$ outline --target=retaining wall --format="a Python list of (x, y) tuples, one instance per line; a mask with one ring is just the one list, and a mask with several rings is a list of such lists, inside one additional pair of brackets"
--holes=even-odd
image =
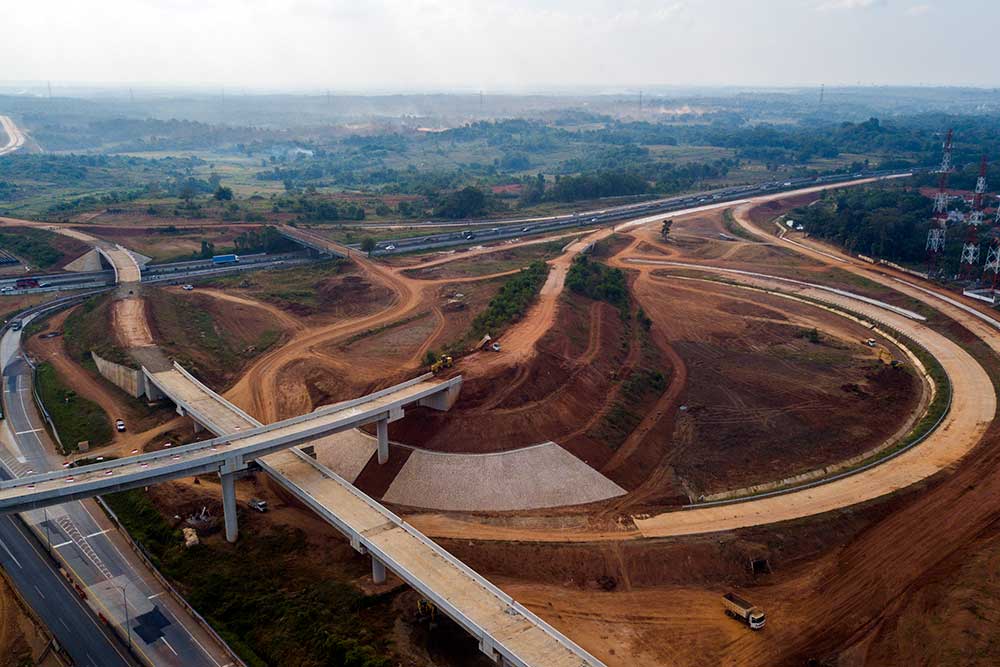
[(146, 393), (145, 380), (141, 370), (130, 368), (104, 359), (92, 351), (92, 356), (101, 375), (130, 395), (137, 398)]

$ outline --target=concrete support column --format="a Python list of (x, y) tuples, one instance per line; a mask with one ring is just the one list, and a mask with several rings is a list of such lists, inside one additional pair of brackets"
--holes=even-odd
[(222, 486), (222, 492), (226, 539), (231, 543), (236, 542), (238, 536), (237, 513), (237, 507), (235, 491), (235, 482), (236, 478), (235, 473), (230, 472), (228, 473), (220, 473), (220, 477)]
[(380, 585), (386, 583), (386, 569), (384, 565), (373, 556), (372, 559), (372, 575), (373, 583)]
[(196, 434), (200, 433), (205, 430), (203, 426), (197, 420), (192, 417), (193, 428), (193, 432)]
[(378, 463), (381, 465), (386, 463), (389, 457), (388, 438), (388, 419), (384, 419), (377, 422), (377, 433)]

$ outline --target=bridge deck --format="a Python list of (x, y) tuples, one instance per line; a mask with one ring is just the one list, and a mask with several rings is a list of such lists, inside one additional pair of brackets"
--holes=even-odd
[(338, 476), (300, 453), (286, 451), (263, 458), (262, 466), (279, 483), (348, 535), (355, 534), (366, 549), (439, 607), (476, 635), (486, 633), (513, 664), (533, 665), (548, 667), (576, 667), (601, 664), (575, 647), (497, 588), (458, 561), (446, 551), (405, 524), (396, 516)]
[(502, 655), (508, 664), (520, 667), (598, 667), (601, 663), (373, 499), (290, 445), (307, 443), (317, 437), (343, 431), (425, 399), (456, 391), (460, 378), (440, 382), (427, 376), (358, 399), (324, 407), (310, 414), (264, 426), (179, 368), (149, 375), (164, 392), (220, 437), (208, 441), (81, 468), (39, 475), (17, 482), (0, 484), (0, 510), (9, 511), (29, 502), (41, 505), (167, 479), (220, 470), (223, 464), (253, 459), (280, 484), (348, 537), (355, 548), (370, 554), (473, 634), (487, 652)]
[(113, 266), (115, 270), (118, 283), (138, 283), (141, 279), (141, 273), (140, 268), (133, 256), (125, 250), (120, 247), (115, 247), (99, 245), (98, 248), (100, 253), (106, 257)]

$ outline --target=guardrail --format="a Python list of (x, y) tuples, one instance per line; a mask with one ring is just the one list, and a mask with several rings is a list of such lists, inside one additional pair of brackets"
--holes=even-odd
[(222, 647), (228, 656), (237, 667), (248, 667), (245, 663), (228, 644), (201, 615), (175, 588), (159, 571), (153, 563), (146, 550), (139, 542), (135, 541), (122, 524), (119, 518), (102, 497), (98, 496), (95, 500), (115, 526), (117, 532), (125, 541), (159, 583), (177, 603), (181, 605), (200, 627)]

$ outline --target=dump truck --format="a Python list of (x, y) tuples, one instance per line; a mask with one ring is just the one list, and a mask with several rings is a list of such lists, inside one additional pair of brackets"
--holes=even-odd
[(765, 612), (751, 603), (731, 592), (724, 595), (722, 599), (726, 615), (739, 620), (754, 630), (758, 630), (764, 627), (766, 620)]

